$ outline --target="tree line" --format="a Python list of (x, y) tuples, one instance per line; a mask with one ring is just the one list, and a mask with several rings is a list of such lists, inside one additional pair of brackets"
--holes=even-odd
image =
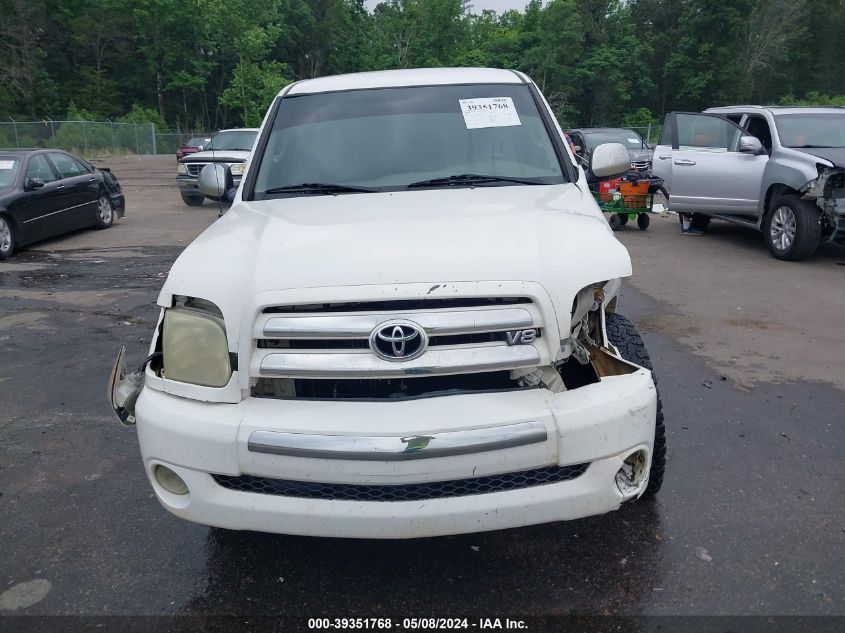
[(845, 104), (845, 73), (840, 40), (845, 30), (845, 0), (530, 0), (523, 10), (473, 13), (469, 0), (385, 0), (368, 12), (363, 0), (0, 0), (0, 116), (102, 118), (155, 123), (160, 129), (209, 130), (238, 125), (257, 126), (275, 93), (290, 81), (336, 73), (433, 66), (485, 66), (518, 69), (529, 74), (542, 89), (565, 126), (610, 124), (646, 125), (672, 110), (695, 110), (728, 103), (811, 102)]

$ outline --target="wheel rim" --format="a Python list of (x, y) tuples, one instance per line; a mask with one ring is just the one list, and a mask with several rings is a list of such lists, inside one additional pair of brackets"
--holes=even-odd
[(794, 242), (797, 230), (797, 225), (795, 216), (793, 210), (787, 206), (781, 206), (774, 211), (770, 227), (770, 237), (773, 244), (778, 251), (786, 251)]
[(4, 219), (0, 218), (0, 251), (4, 252), (9, 250), (11, 246), (11, 240), (12, 238), (10, 226), (8, 224)]
[(112, 218), (112, 208), (110, 203), (105, 197), (101, 197), (98, 204), (99, 216), (101, 221), (108, 224)]

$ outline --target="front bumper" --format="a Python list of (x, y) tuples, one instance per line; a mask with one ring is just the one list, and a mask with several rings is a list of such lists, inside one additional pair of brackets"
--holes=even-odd
[[(199, 189), (198, 184), (198, 178), (187, 176), (179, 176), (177, 179), (177, 184), (179, 189), (182, 194), (190, 196), (205, 196)], [(233, 188), (237, 189), (239, 187), (242, 177), (240, 176), (233, 176)]]
[(125, 215), (125, 196), (122, 191), (117, 192), (109, 192), (109, 196), (114, 208), (116, 214), (118, 218), (123, 218)]
[[(372, 538), (411, 538), (494, 530), (583, 517), (608, 512), (645, 490), (647, 476), (638, 488), (622, 494), (614, 481), (626, 455), (642, 449), (650, 462), (656, 413), (656, 392), (649, 372), (642, 370), (631, 375), (606, 377), (599, 383), (556, 394), (543, 390), (457, 395), (391, 402), (308, 401), (249, 398), (238, 404), (212, 404), (190, 400), (144, 388), (136, 404), (137, 427), (145, 469), (160, 502), (173, 514), (194, 522), (231, 529), (333, 537)], [(309, 435), (395, 439), (440, 434), (461, 436), (474, 430), (529, 423), (545, 427), (544, 439), (492, 450), (398, 460), (370, 457), (338, 458), (257, 452), (248, 446), (252, 434), (298, 434), (307, 440)], [(403, 501), (338, 500), (232, 490), (217, 483), (212, 475), (249, 476), (279, 480), (379, 487), (462, 480), (558, 465), (587, 464), (586, 471), (573, 479), (503, 491)], [(189, 494), (177, 495), (162, 488), (154, 475), (157, 464), (174, 470), (187, 484)]]

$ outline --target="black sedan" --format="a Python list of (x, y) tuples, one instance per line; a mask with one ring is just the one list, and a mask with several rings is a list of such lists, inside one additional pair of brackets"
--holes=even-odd
[(125, 210), (124, 195), (116, 177), (106, 169), (99, 169), (79, 157), (60, 150), (26, 149), (0, 150), (0, 260), (8, 258), (16, 248), (66, 232), (84, 228), (109, 228), (117, 218), (123, 217)]

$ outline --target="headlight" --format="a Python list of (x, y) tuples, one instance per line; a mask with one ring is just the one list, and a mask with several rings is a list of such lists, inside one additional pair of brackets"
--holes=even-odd
[(188, 308), (170, 308), (165, 313), (163, 328), (163, 375), (167, 379), (210, 387), (224, 387), (228, 382), (232, 372), (224, 324), (220, 317)]
[(183, 175), (188, 174), (188, 171), (186, 165), (182, 163), (179, 163), (177, 167), (177, 174), (179, 175)]
[(235, 163), (230, 165), (230, 171), (233, 176), (239, 176), (243, 175), (245, 168), (245, 163)]

